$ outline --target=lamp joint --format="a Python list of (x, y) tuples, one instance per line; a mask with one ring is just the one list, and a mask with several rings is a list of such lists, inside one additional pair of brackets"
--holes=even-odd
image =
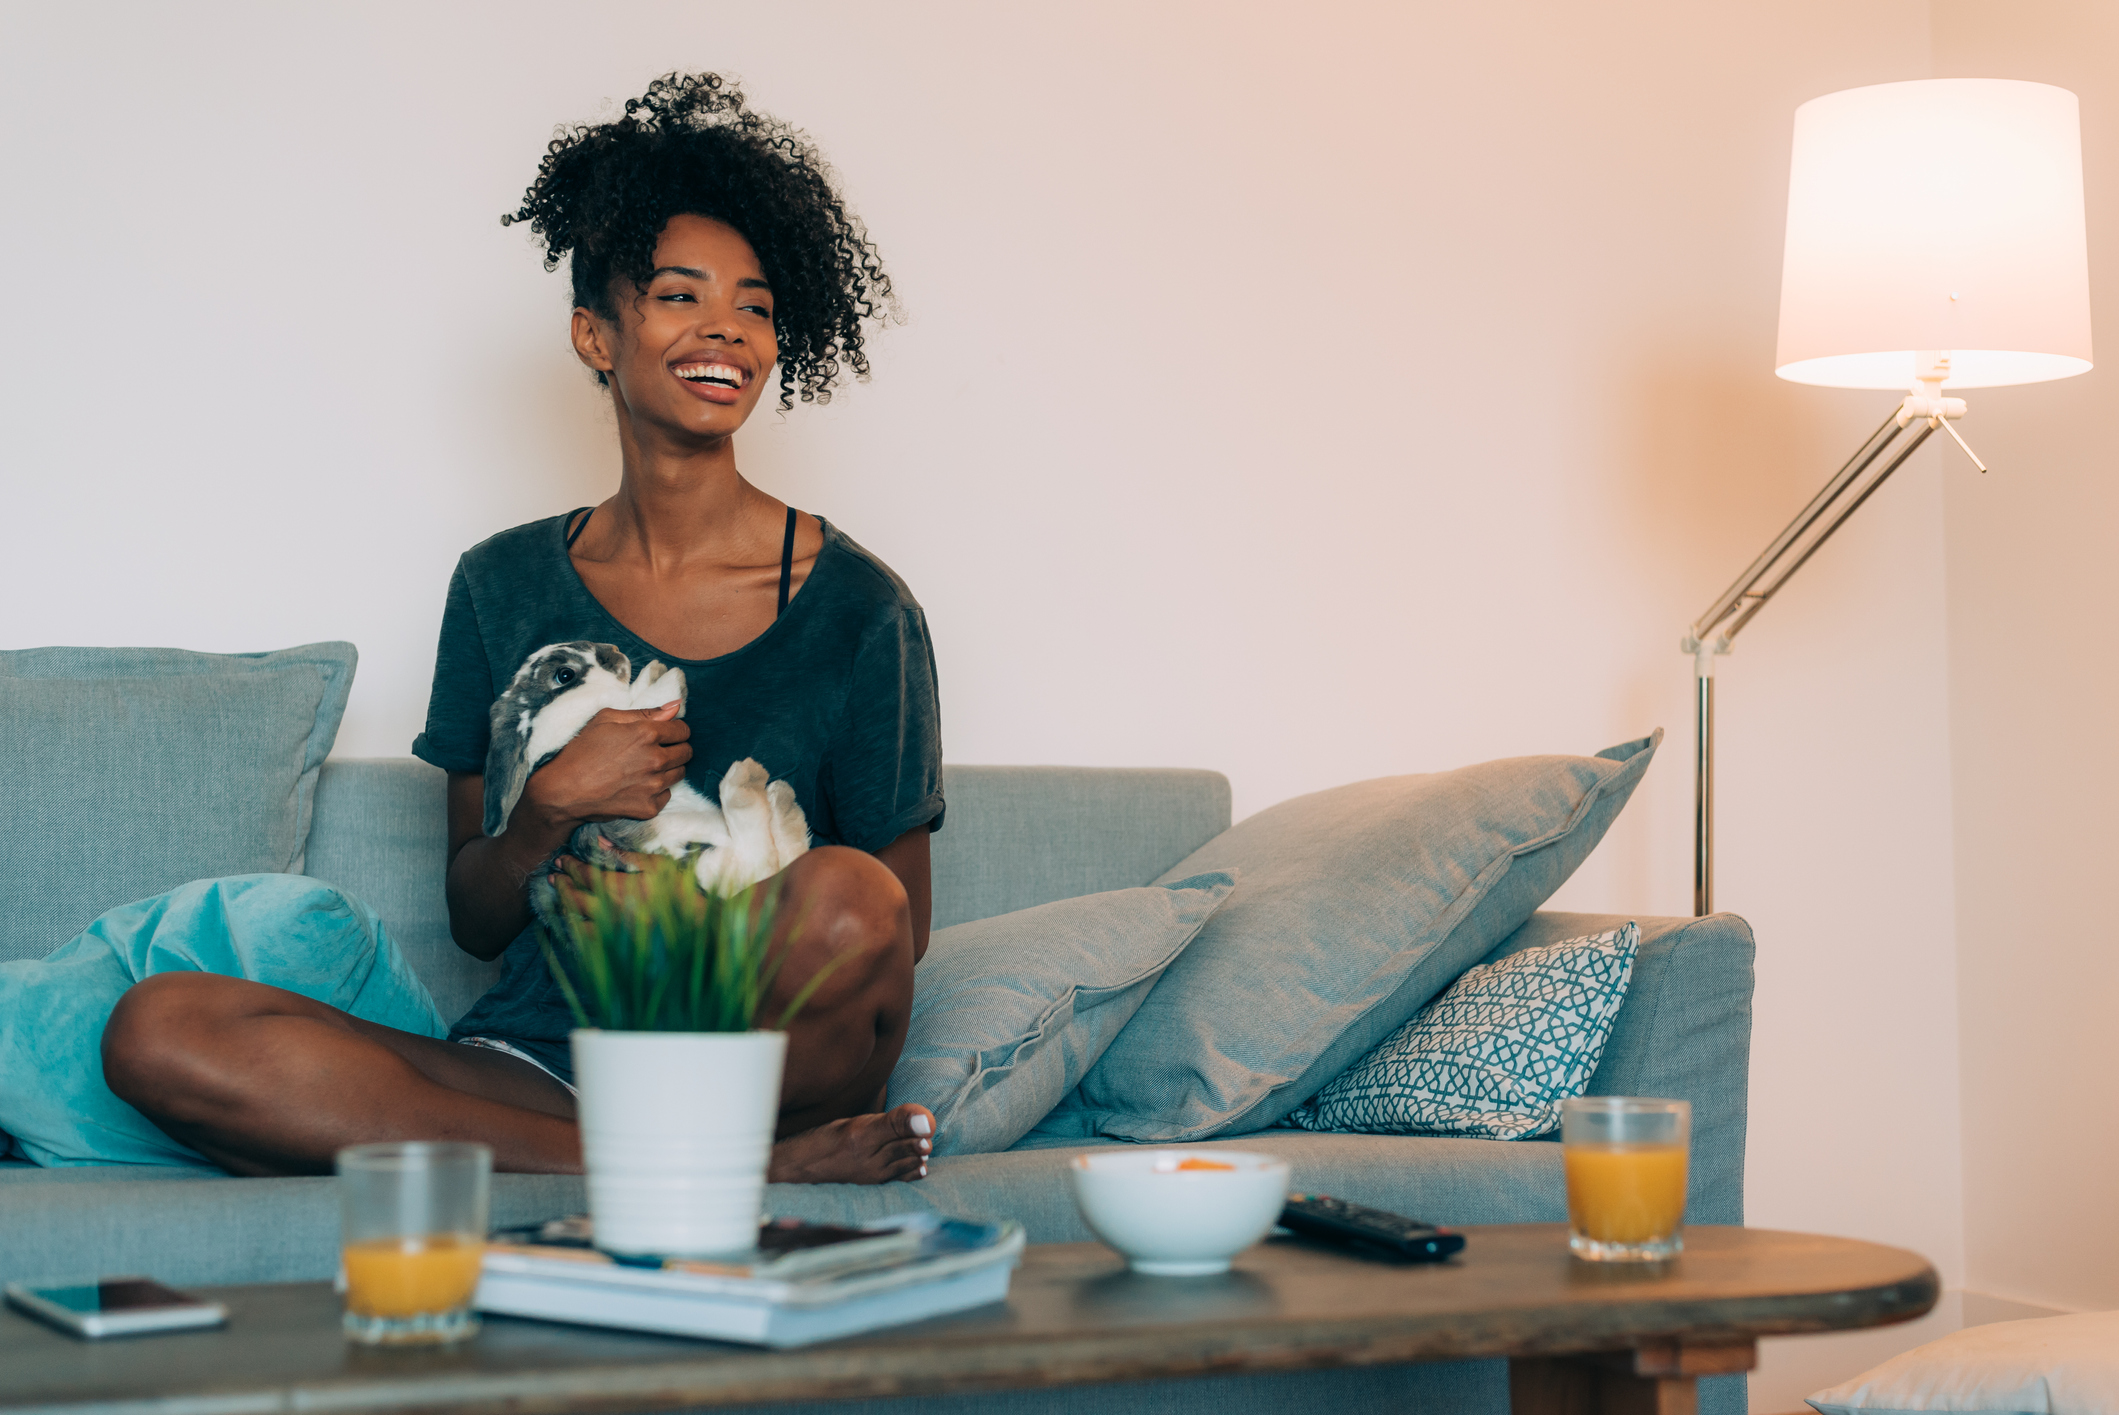
[(1713, 673), (1712, 660), (1714, 656), (1728, 654), (1731, 650), (1731, 642), (1727, 634), (1717, 634), (1703, 640), (1689, 631), (1682, 638), (1680, 644), (1681, 651), (1694, 657), (1696, 678), (1711, 678)]

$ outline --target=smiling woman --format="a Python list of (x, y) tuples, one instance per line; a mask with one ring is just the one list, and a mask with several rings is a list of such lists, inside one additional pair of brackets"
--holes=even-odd
[[(773, 1016), (830, 963), (830, 971), (790, 1026), (772, 1179), (876, 1183), (925, 1175), (935, 1120), (917, 1104), (882, 1111), (883, 1089), (907, 1034), (915, 963), (925, 950), (930, 912), (928, 834), (942, 825), (938, 692), (925, 616), (902, 580), (830, 522), (787, 506), (741, 477), (734, 440), (778, 367), (781, 406), (826, 401), (842, 373), (868, 374), (863, 328), (888, 310), (891, 282), (812, 143), (800, 131), (756, 112), (718, 75), (662, 77), (611, 122), (561, 130), (517, 212), (546, 246), (548, 270), (571, 260), (573, 349), (611, 398), (622, 459), (621, 484), (607, 501), (501, 532), (462, 555), (449, 586), (427, 722), (412, 751), (449, 773), (448, 907), (455, 941), (479, 959), (505, 958), (502, 979), (442, 1038), (343, 1011), (255, 979), (192, 973), (144, 979), (117, 1002), (103, 1038), (108, 1086), (180, 1143), (238, 1172), (317, 1171), (346, 1143), (433, 1138), (485, 1140), (502, 1170), (572, 1170), (581, 1164), (567, 1040), (573, 1017), (545, 965), (525, 894), (530, 879), (550, 873), (570, 908), (586, 885), (624, 886), (559, 851), (582, 823), (655, 817), (682, 779), (713, 800), (730, 762), (753, 757), (794, 792), (817, 843), (772, 880), (780, 959), (765, 1012)], [(522, 663), (545, 646), (576, 640), (607, 646), (637, 668), (655, 658), (684, 670), (694, 711), (606, 709), (531, 774), (508, 810), (486, 815), (489, 708)], [(712, 1105), (714, 1078), (700, 1076), (700, 1105)]]
[(547, 270), (570, 255), (574, 304), (608, 322), (618, 320), (615, 280), (643, 290), (661, 273), (657, 245), (674, 216), (704, 217), (742, 231), (755, 250), (755, 288), (766, 295), (764, 320), (778, 331), (782, 401), (828, 402), (843, 362), (862, 378), (870, 371), (863, 340), (863, 322), (885, 314), (893, 289), (872, 242), (834, 189), (829, 168), (803, 132), (749, 109), (742, 93), (711, 73), (659, 78), (612, 123), (564, 129), (553, 141), (523, 202), (503, 223), (527, 222), (547, 246)]

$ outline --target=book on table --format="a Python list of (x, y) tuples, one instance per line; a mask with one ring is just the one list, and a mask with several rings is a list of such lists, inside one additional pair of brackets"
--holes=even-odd
[(776, 1347), (792, 1347), (975, 1308), (1003, 1300), (1025, 1236), (1018, 1223), (987, 1224), (920, 1214), (899, 1216), (851, 1228), (773, 1219), (762, 1226), (755, 1251), (716, 1259), (614, 1255), (595, 1249), (587, 1219), (576, 1218), (496, 1232), (487, 1246), (475, 1306), (488, 1313), (615, 1327)]

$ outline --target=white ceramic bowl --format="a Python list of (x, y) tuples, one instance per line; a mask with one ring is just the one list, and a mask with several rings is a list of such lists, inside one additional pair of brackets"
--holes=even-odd
[[(1087, 1225), (1101, 1239), (1126, 1257), (1135, 1272), (1182, 1277), (1225, 1272), (1233, 1256), (1262, 1238), (1277, 1222), (1289, 1189), (1288, 1163), (1268, 1154), (1217, 1149), (1096, 1150), (1074, 1157), (1067, 1170), (1074, 1198)], [(1216, 1168), (1180, 1168), (1187, 1161)]]

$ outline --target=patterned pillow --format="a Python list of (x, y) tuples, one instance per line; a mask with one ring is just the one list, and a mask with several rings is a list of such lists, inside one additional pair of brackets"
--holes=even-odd
[(1580, 1095), (1593, 1074), (1625, 994), (1639, 940), (1639, 926), (1632, 922), (1602, 934), (1522, 950), (1495, 962), (1471, 968), (1414, 1017), (1288, 1116), (1286, 1123), (1317, 1131), (1438, 1135), (1509, 1139), (1545, 1134), (1559, 1125), (1561, 1101)]

